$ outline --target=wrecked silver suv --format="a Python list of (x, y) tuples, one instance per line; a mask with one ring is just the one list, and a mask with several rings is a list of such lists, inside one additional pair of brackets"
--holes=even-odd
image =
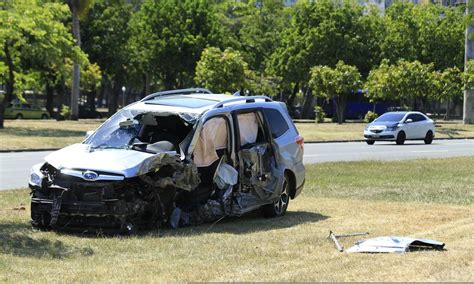
[(31, 211), (32, 225), (37, 228), (70, 229), (78, 228), (82, 230), (90, 228), (120, 229), (125, 233), (132, 233), (138, 228), (176, 227), (214, 221), (226, 216), (237, 216), (260, 208), (267, 218), (285, 215), (290, 198), (295, 198), (303, 188), (305, 176), (303, 162), (303, 139), (298, 133), (283, 103), (273, 101), (267, 97), (239, 97), (212, 93), (203, 89), (186, 89), (156, 93), (126, 107), (111, 117), (81, 143), (72, 145), (52, 153), (45, 158), (45, 163), (33, 166), (28, 186), (32, 189)]

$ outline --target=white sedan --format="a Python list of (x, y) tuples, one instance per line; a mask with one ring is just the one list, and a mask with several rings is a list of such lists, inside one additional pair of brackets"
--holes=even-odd
[(424, 140), (425, 144), (431, 144), (435, 135), (435, 126), (433, 120), (420, 112), (409, 111), (411, 112), (389, 112), (385, 113), (375, 120), (367, 125), (364, 131), (364, 137), (368, 145), (373, 145), (377, 141), (395, 141), (397, 145), (402, 145), (407, 140)]

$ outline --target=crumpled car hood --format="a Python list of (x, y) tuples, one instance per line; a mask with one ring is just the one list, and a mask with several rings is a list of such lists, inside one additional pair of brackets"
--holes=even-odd
[(140, 172), (141, 165), (148, 159), (153, 159), (155, 155), (154, 154), (131, 150), (121, 149), (99, 149), (89, 152), (87, 144), (74, 144), (54, 152), (45, 157), (45, 161), (47, 162), (57, 169), (67, 168), (68, 169), (77, 169), (108, 172), (123, 175), (127, 178), (139, 175), (140, 174), (145, 174)]

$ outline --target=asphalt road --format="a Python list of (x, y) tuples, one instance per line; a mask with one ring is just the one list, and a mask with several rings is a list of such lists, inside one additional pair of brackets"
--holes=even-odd
[[(339, 161), (380, 160), (400, 160), (424, 158), (435, 158), (465, 156), (474, 156), (474, 140), (436, 140), (430, 145), (426, 145), (421, 141), (407, 141), (405, 145), (396, 145), (395, 143), (383, 142), (376, 142), (375, 145), (370, 146), (363, 142), (323, 143), (305, 144), (305, 151), (304, 160), (305, 164)], [(34, 164), (42, 162), (44, 157), (52, 152), (48, 151), (34, 152), (0, 153), (0, 190), (28, 187), (27, 186), (30, 169)]]

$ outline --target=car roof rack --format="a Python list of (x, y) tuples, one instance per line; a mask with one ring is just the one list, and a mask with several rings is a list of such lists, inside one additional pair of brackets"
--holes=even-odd
[(139, 101), (147, 101), (153, 99), (157, 97), (167, 96), (176, 95), (197, 94), (201, 93), (202, 94), (211, 94), (213, 93), (209, 90), (204, 88), (189, 88), (185, 89), (181, 89), (162, 91), (151, 94), (147, 96), (141, 100)]
[(244, 97), (239, 97), (232, 99), (227, 100), (216, 103), (212, 108), (214, 109), (223, 107), (226, 104), (239, 102), (252, 103), (256, 102), (257, 99), (260, 99), (265, 101), (266, 102), (270, 102), (274, 101), (270, 98), (266, 96), (247, 96), (249, 97), (242, 96)]

